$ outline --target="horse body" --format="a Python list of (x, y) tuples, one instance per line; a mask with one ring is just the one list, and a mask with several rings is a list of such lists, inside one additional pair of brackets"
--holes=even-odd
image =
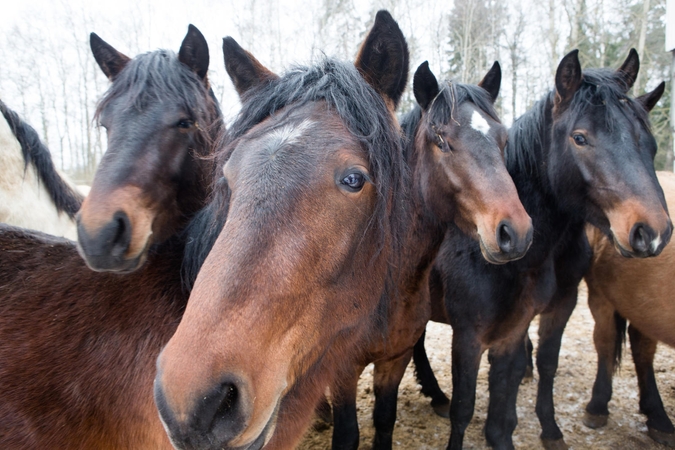
[[(547, 446), (564, 445), (561, 432), (555, 422), (552, 391), (562, 333), (576, 302), (577, 286), (590, 262), (590, 250), (583, 233), (586, 221), (598, 224), (606, 234), (612, 234), (618, 251), (636, 256), (657, 255), (670, 237), (672, 229), (661, 191), (653, 171), (654, 142), (646, 121), (646, 110), (651, 102), (635, 101), (624, 96), (638, 70), (637, 55), (633, 51), (619, 71), (581, 71), (575, 51), (563, 58), (556, 75), (556, 88), (514, 124), (510, 132), (506, 153), (507, 166), (535, 229), (532, 247), (522, 259), (498, 267), (485, 264), (472, 240), (458, 233), (449, 232), (439, 254), (431, 283), (432, 301), (442, 303), (446, 311), (431, 319), (448, 320), (453, 327), (453, 397), (449, 408), (452, 426), (449, 448), (461, 448), (465, 429), (473, 413), (477, 373), (482, 352), (489, 348), (490, 374), (490, 401), (485, 431), (488, 444), (501, 448), (512, 448), (511, 435), (517, 423), (515, 404), (519, 385), (527, 364), (525, 337), (530, 321), (540, 313), (540, 342), (537, 365), (540, 377), (536, 410), (543, 428), (541, 438)], [(425, 381), (437, 405), (444, 400), (435, 384)], [(428, 361), (422, 357), (421, 342), (415, 359), (427, 367), (417, 373), (429, 375)]]
[(0, 101), (0, 110), (4, 118), (0, 122), (0, 166), (2, 170), (0, 177), (0, 222), (64, 237), (73, 240), (77, 238), (74, 217), (82, 201), (83, 197), (64, 175), (58, 172), (52, 162), (49, 151), (40, 140), (35, 130), (19, 118), (17, 114)]
[[(595, 320), (594, 341), (598, 357), (598, 367), (592, 398), (586, 408), (585, 424), (593, 428), (606, 425), (609, 413), (608, 404), (612, 394), (612, 376), (617, 367), (625, 330), (625, 319), (630, 322), (629, 333), (640, 393), (640, 411), (647, 416), (647, 425), (650, 436), (664, 445), (675, 446), (675, 430), (663, 406), (655, 380), (653, 362), (657, 341), (675, 347), (675, 309), (672, 302), (673, 286), (671, 268), (675, 266), (675, 248), (668, 245), (658, 257), (642, 260), (621, 258), (614, 250), (613, 245), (598, 229), (588, 227), (587, 234), (593, 253), (592, 263), (585, 279), (588, 286), (588, 298), (589, 306)], [(670, 207), (675, 206), (675, 175), (669, 172), (657, 172), (658, 178)]]
[[(358, 426), (356, 420), (356, 387), (360, 373), (368, 363), (375, 362), (374, 390), (376, 398), (373, 419), (377, 428), (373, 448), (391, 448), (396, 409), (398, 386), (412, 355), (413, 347), (423, 332), (431, 313), (428, 289), (429, 272), (449, 224), (460, 224), (480, 242), (486, 258), (496, 262), (520, 258), (530, 246), (532, 233), (531, 222), (518, 199), (516, 191), (503, 163), (501, 152), (505, 144), (506, 130), (498, 121), (492, 105), (498, 94), (501, 77), (499, 65), (495, 64), (478, 87), (445, 83), (440, 87), (425, 62), (415, 73), (414, 90), (420, 106), (402, 118), (402, 126), (405, 135), (407, 159), (413, 178), (411, 203), (413, 214), (403, 250), (398, 292), (387, 303), (387, 316), (380, 332), (374, 334), (357, 363), (351, 379), (344, 380), (336, 389), (332, 389), (335, 426), (333, 436), (333, 448), (355, 448), (358, 444)], [(490, 172), (491, 176), (486, 182), (482, 174)], [(485, 125), (479, 131), (474, 121)], [(506, 243), (500, 231), (510, 237)]]
[[(103, 194), (132, 180), (141, 180), (175, 194), (183, 186), (189, 186), (177, 198), (162, 202), (169, 219), (155, 225), (155, 234), (143, 257), (144, 264), (128, 275), (90, 271), (71, 242), (9, 227), (0, 229), (0, 309), (3, 315), (0, 325), (0, 390), (0, 448), (100, 448), (105, 449), (172, 448), (155, 407), (151, 390), (156, 358), (176, 328), (186, 305), (191, 274), (181, 277), (186, 258), (190, 266), (200, 264), (187, 254), (197, 236), (184, 232), (185, 223), (206, 202), (215, 164), (207, 158), (222, 129), (222, 120), (208, 90), (208, 84), (194, 69), (194, 55), (180, 56), (161, 50), (129, 59), (92, 34), (92, 47), (101, 66), (114, 82), (102, 107), (109, 136), (116, 135), (126, 114), (136, 114), (136, 135), (145, 143), (146, 152), (160, 150), (151, 156), (156, 165), (147, 164), (148, 154), (130, 154), (136, 147), (111, 143), (95, 177), (91, 192), (97, 192), (93, 211), (84, 203), (79, 227), (89, 230), (87, 218), (101, 225), (108, 218), (97, 216), (107, 202)], [(152, 110), (152, 99), (175, 100), (178, 93), (186, 94), (190, 100), (176, 101), (192, 119), (202, 117), (201, 129), (179, 126), (177, 142), (166, 139), (161, 147), (152, 146), (153, 130), (139, 112)], [(180, 49), (207, 50), (205, 39), (192, 25)], [(106, 104), (121, 104), (130, 99), (144, 98), (135, 108), (108, 110)], [(167, 92), (152, 91), (169, 85), (174, 89)], [(121, 264), (121, 271), (130, 269), (128, 265)], [(157, 76), (167, 81), (157, 84)], [(139, 137), (139, 130), (149, 133)]]

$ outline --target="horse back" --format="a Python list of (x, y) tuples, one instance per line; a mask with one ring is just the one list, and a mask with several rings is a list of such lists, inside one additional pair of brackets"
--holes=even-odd
[[(134, 448), (170, 448), (152, 400), (152, 384), (155, 360), (161, 348), (171, 335), (180, 318), (186, 300), (180, 290), (179, 261), (164, 260), (147, 266), (137, 274), (121, 275), (96, 273), (86, 268), (71, 241), (2, 225), (0, 229), (0, 326), (0, 437), (0, 447), (16, 449), (43, 448), (90, 448), (111, 449)], [(172, 278), (177, 278), (178, 288), (172, 288)]]

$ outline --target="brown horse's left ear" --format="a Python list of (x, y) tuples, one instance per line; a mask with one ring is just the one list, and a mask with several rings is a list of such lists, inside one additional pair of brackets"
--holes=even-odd
[(500, 64), (496, 60), (491, 68), (485, 76), (477, 85), (485, 89), (489, 93), (493, 103), (495, 102), (498, 96), (500, 89), (502, 74)]
[(209, 61), (209, 52), (207, 43), (203, 35), (194, 25), (190, 24), (186, 35), (181, 45), (178, 56), (179, 61), (186, 65), (198, 75), (201, 79), (205, 79), (208, 71)]
[(402, 32), (390, 13), (381, 9), (377, 14), (372, 28), (368, 34), (359, 51), (355, 65), (366, 81), (382, 95), (387, 101), (389, 107), (395, 110), (407, 85), (409, 65), (409, 54), (407, 44)]
[(631, 48), (628, 56), (620, 68), (616, 71), (623, 83), (625, 87), (624, 93), (628, 92), (632, 87), (637, 77), (640, 67), (639, 56), (637, 52), (634, 48)]
[(659, 100), (663, 94), (665, 89), (665, 82), (661, 82), (654, 90), (641, 96), (637, 97), (637, 101), (643, 105), (647, 111), (651, 111)]
[(278, 79), (278, 76), (263, 65), (250, 53), (242, 48), (233, 38), (228, 36), (223, 39), (223, 51), (225, 66), (227, 72), (238, 94), (241, 97), (252, 88), (256, 87), (265, 82)]

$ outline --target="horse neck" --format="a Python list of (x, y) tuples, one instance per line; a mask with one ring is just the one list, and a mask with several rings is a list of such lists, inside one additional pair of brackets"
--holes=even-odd
[[(550, 162), (553, 140), (553, 99), (554, 93), (550, 93), (522, 118), (532, 121), (525, 127), (517, 121), (512, 127), (509, 136), (509, 142), (530, 141), (535, 143), (527, 154), (519, 153), (517, 161), (508, 161), (507, 168), (513, 180), (518, 192), (522, 203), (531, 218), (538, 237), (532, 248), (545, 246), (560, 238), (575, 222), (583, 222), (582, 212), (563, 208), (566, 200), (558, 196), (547, 171), (551, 166)], [(537, 252), (531, 249), (527, 255), (533, 255)]]
[(415, 291), (421, 286), (417, 286), (429, 271), (439, 250), (447, 228), (431, 211), (425, 201), (422, 194), (423, 171), (422, 152), (416, 148), (416, 136), (419, 129), (419, 121), (415, 127), (402, 126), (406, 135), (405, 152), (407, 164), (412, 175), (411, 210), (411, 220), (406, 237), (406, 242), (403, 248), (401, 279), (400, 285), (407, 291)]

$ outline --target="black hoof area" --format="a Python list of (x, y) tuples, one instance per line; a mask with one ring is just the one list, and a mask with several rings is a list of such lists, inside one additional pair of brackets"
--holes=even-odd
[(652, 428), (648, 428), (648, 434), (652, 439), (660, 444), (673, 448), (675, 448), (675, 433), (669, 433), (663, 432)]
[(598, 415), (590, 414), (587, 410), (584, 414), (583, 421), (584, 425), (590, 428), (595, 429), (603, 427), (607, 425), (608, 419), (608, 415)]
[(569, 449), (563, 438), (559, 438), (561, 439), (554, 440), (550, 440), (542, 439), (542, 444), (545, 450), (565, 450)]
[(449, 418), (450, 416), (450, 404), (449, 402), (445, 402), (443, 403), (437, 404), (433, 404), (431, 405), (435, 413), (439, 416), (445, 418)]

